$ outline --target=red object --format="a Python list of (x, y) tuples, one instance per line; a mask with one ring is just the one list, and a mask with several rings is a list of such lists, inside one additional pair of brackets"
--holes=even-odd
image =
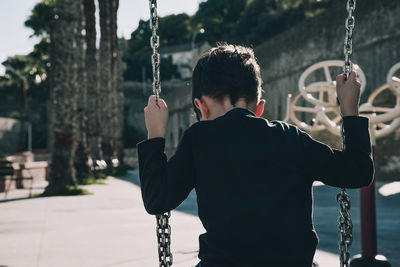
[[(361, 252), (363, 257), (367, 257), (374, 258), (377, 254), (377, 241), (376, 218), (376, 208), (375, 185), (375, 179), (368, 187), (360, 188), (360, 213), (361, 235)], [(372, 155), (373, 161), (375, 157), (374, 150), (375, 146), (372, 146)]]
[(370, 185), (360, 189), (360, 213), (361, 235), (361, 253), (363, 257), (374, 258), (377, 254), (377, 241), (376, 218), (376, 214), (375, 191), (375, 181)]
[[(350, 262), (350, 267), (391, 267), (391, 265), (383, 255), (377, 255), (377, 236), (376, 217), (376, 213), (375, 180), (369, 186), (360, 189), (360, 213), (361, 235), (361, 256), (360, 254), (353, 257)], [(372, 146), (372, 156), (374, 161), (374, 146)]]

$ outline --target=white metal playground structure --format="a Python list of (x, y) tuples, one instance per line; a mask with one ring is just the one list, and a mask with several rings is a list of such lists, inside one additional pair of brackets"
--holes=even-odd
[[(342, 61), (336, 60), (329, 60), (314, 64), (304, 71), (299, 80), (298, 85), (300, 93), (292, 100), (292, 96), (288, 95), (286, 116), (285, 121), (290, 120), (300, 128), (309, 132), (316, 132), (326, 130), (337, 136), (341, 136), (340, 126), (341, 116), (339, 107), (336, 96), (336, 82), (332, 80), (330, 67), (342, 67)], [(366, 103), (361, 104), (359, 109), (360, 113), (369, 118), (370, 124), (372, 144), (375, 145), (376, 138), (382, 138), (393, 132), (400, 127), (400, 78), (396, 77), (400, 71), (400, 63), (396, 63), (389, 71), (386, 78), (386, 83), (382, 85), (371, 93)], [(376, 106), (375, 101), (380, 95), (389, 91), (395, 100), (392, 106)], [(306, 84), (307, 78), (319, 69), (323, 69), (326, 80), (314, 82)], [(364, 73), (357, 64), (353, 66), (361, 83), (361, 93), (363, 93), (366, 85), (366, 78)], [(312, 117), (310, 124), (298, 118), (298, 113), (309, 113)], [(298, 105), (299, 100), (306, 100), (310, 105), (306, 106)]]
[[(324, 131), (328, 131), (337, 136), (341, 136), (342, 134), (340, 123), (342, 119), (339, 105), (336, 94), (336, 83), (332, 78), (332, 67), (342, 67), (342, 61), (336, 60), (329, 60), (316, 63), (305, 70), (300, 77), (298, 84), (299, 93), (293, 99), (290, 93), (287, 98), (286, 115), (284, 120), (288, 122), (292, 122), (300, 128), (308, 132), (313, 133)], [(400, 62), (392, 67), (387, 73), (386, 82), (373, 91), (369, 96), (366, 102), (360, 105), (359, 111), (361, 115), (369, 118), (371, 142), (373, 147), (373, 153), (378, 138), (383, 138), (400, 128)], [(377, 255), (376, 226), (375, 193), (375, 184), (374, 182), (368, 187), (360, 189), (361, 229), (361, 243), (362, 255), (359, 255), (352, 259), (351, 266), (390, 266), (385, 257), (381, 255)], [(359, 66), (355, 65), (353, 66), (361, 83), (361, 93), (365, 91), (366, 81), (365, 74)], [(378, 103), (377, 99), (384, 95), (385, 98), (383, 103)], [(303, 120), (299, 119), (299, 115), (303, 115)], [(339, 224), (341, 224), (341, 219), (339, 216)], [(312, 82), (308, 83), (311, 77)], [(319, 71), (319, 76), (315, 73)], [(323, 76), (324, 80), (319, 80)]]

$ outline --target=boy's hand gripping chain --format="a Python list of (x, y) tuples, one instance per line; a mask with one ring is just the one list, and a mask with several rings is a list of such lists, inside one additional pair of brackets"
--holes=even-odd
[[(150, 28), (152, 32), (152, 35), (150, 40), (150, 44), (153, 51), (152, 58), (153, 86), (153, 92), (156, 96), (156, 99), (158, 99), (161, 92), (160, 69), (160, 53), (159, 55), (158, 50), (160, 43), (160, 39), (158, 35), (157, 36), (158, 25), (157, 4), (157, 0), (149, 0), (150, 16)], [(157, 229), (156, 227), (158, 244), (159, 264), (160, 267), (167, 267), (172, 266), (173, 262), (173, 258), (170, 250), (171, 236), (171, 228), (169, 224), (170, 212), (164, 214), (156, 216), (157, 224)]]
[[(350, 257), (349, 251), (349, 247), (351, 246), (353, 237), (352, 234), (352, 223), (350, 215), (350, 199), (345, 189), (343, 187), (340, 192), (337, 196), (337, 201), (340, 208), (338, 222), (339, 243), (338, 244), (340, 255), (340, 267), (348, 266)], [(352, 54), (352, 40), (353, 32), (355, 24), (355, 19), (353, 15), (356, 5), (356, 0), (347, 0), (346, 8), (348, 13), (348, 17), (346, 18), (345, 25), (346, 31), (344, 45), (344, 52), (345, 58), (344, 65), (344, 69), (347, 79), (352, 70), (351, 56)], [(342, 123), (341, 127), (342, 143), (342, 150), (346, 149), (345, 148), (345, 138)]]

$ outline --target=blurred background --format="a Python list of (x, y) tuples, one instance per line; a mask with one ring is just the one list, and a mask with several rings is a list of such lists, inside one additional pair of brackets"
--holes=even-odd
[[(37, 196), (82, 195), (90, 193), (86, 185), (103, 183), (108, 175), (129, 178), (137, 167), (136, 143), (146, 138), (143, 109), (152, 90), (153, 77), (151, 59), (149, 16), (149, 2), (144, 0), (1, 0), (0, 5), (0, 31), (2, 38), (0, 44), (0, 150), (2, 177), (15, 177), (0, 179), (0, 191), (6, 200)], [(343, 60), (343, 43), (347, 13), (344, 1), (327, 0), (164, 0), (158, 3), (162, 91), (161, 96), (169, 103), (170, 119), (166, 139), (166, 151), (169, 156), (176, 148), (184, 130), (196, 121), (191, 104), (191, 72), (199, 55), (219, 42), (235, 43), (253, 47), (261, 69), (266, 110), (263, 116), (271, 120), (284, 120), (288, 111), (287, 94), (297, 95), (299, 77), (310, 65), (323, 60)], [(366, 74), (366, 88), (360, 103), (366, 102), (369, 95), (386, 82), (387, 74), (391, 67), (400, 61), (400, 2), (396, 0), (365, 0), (357, 2), (353, 60)], [(399, 209), (399, 184), (394, 182), (400, 181), (400, 130), (394, 129), (389, 135), (376, 141), (376, 180), (391, 185), (389, 195), (398, 197), (391, 202), (389, 213)], [(326, 130), (311, 133), (313, 137), (339, 148), (340, 138)], [(377, 104), (386, 107), (396, 106), (396, 96), (382, 93)], [(397, 231), (387, 247), (398, 246), (400, 239)], [(308, 114), (298, 114), (299, 118), (311, 125), (313, 117)]]

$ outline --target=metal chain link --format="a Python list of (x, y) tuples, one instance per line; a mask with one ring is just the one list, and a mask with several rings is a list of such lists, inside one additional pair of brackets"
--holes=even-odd
[(348, 17), (346, 18), (345, 23), (346, 32), (344, 42), (344, 54), (345, 58), (343, 70), (346, 75), (347, 79), (352, 70), (352, 65), (351, 58), (353, 50), (352, 40), (353, 36), (353, 32), (355, 25), (355, 19), (353, 15), (353, 13), (356, 7), (356, 0), (347, 0), (346, 8), (348, 13)]
[[(349, 267), (349, 262), (350, 256), (349, 249), (351, 245), (353, 240), (353, 236), (352, 231), (353, 227), (350, 212), (351, 207), (350, 203), (350, 199), (347, 193), (345, 188), (341, 188), (341, 191), (337, 194), (336, 199), (339, 205), (338, 228), (339, 240), (338, 245), (340, 256), (340, 267)], [(343, 124), (342, 120), (341, 127), (341, 132), (342, 138), (341, 142), (342, 150), (343, 152), (345, 149), (345, 138)]]
[(169, 212), (162, 215), (156, 215), (157, 225), (157, 229), (156, 227), (158, 245), (159, 261), (159, 266), (162, 267), (167, 267), (172, 266), (173, 263), (173, 259), (172, 254), (170, 250), (171, 236), (171, 228), (169, 224), (170, 212)]
[[(150, 45), (153, 51), (151, 59), (152, 63), (153, 81), (153, 92), (156, 96), (156, 99), (158, 99), (161, 92), (160, 67), (161, 58), (159, 52), (158, 54), (158, 49), (160, 45), (160, 39), (157, 33), (158, 27), (157, 0), (149, 0), (150, 16), (150, 28), (152, 32), (152, 35), (150, 39)], [(159, 262), (159, 267), (168, 267), (172, 266), (173, 262), (172, 254), (170, 249), (171, 239), (171, 228), (169, 224), (170, 212), (156, 216), (157, 225), (156, 230), (158, 246)]]
[[(351, 205), (350, 204), (350, 199), (345, 189), (343, 187), (336, 198), (339, 205), (338, 228), (339, 240), (338, 245), (340, 256), (340, 267), (349, 267), (349, 262), (350, 256), (349, 249), (352, 243), (353, 239), (352, 231), (353, 227), (350, 214)], [(353, 50), (352, 40), (354, 27), (355, 27), (355, 19), (353, 15), (356, 5), (356, 0), (347, 0), (346, 9), (348, 13), (348, 16), (345, 21), (345, 26), (346, 30), (344, 44), (344, 54), (345, 58), (343, 70), (347, 79), (352, 71), (352, 65), (351, 58)], [(342, 147), (342, 151), (345, 150), (345, 135), (343, 127), (343, 122), (342, 120), (341, 129)]]
[(338, 244), (340, 256), (340, 266), (345, 267), (349, 266), (349, 262), (350, 256), (349, 249), (352, 243), (353, 238), (352, 231), (353, 227), (350, 215), (350, 199), (345, 189), (343, 188), (336, 198), (340, 208), (339, 213), (338, 224), (339, 242)]
[(158, 0), (149, 0), (150, 16), (150, 28), (152, 32), (152, 35), (150, 39), (150, 45), (153, 51), (151, 60), (152, 60), (153, 83), (153, 92), (158, 99), (161, 92), (160, 69), (160, 64), (161, 60), (160, 55), (158, 52), (158, 49), (160, 45), (160, 39), (157, 33), (158, 27), (157, 1)]

